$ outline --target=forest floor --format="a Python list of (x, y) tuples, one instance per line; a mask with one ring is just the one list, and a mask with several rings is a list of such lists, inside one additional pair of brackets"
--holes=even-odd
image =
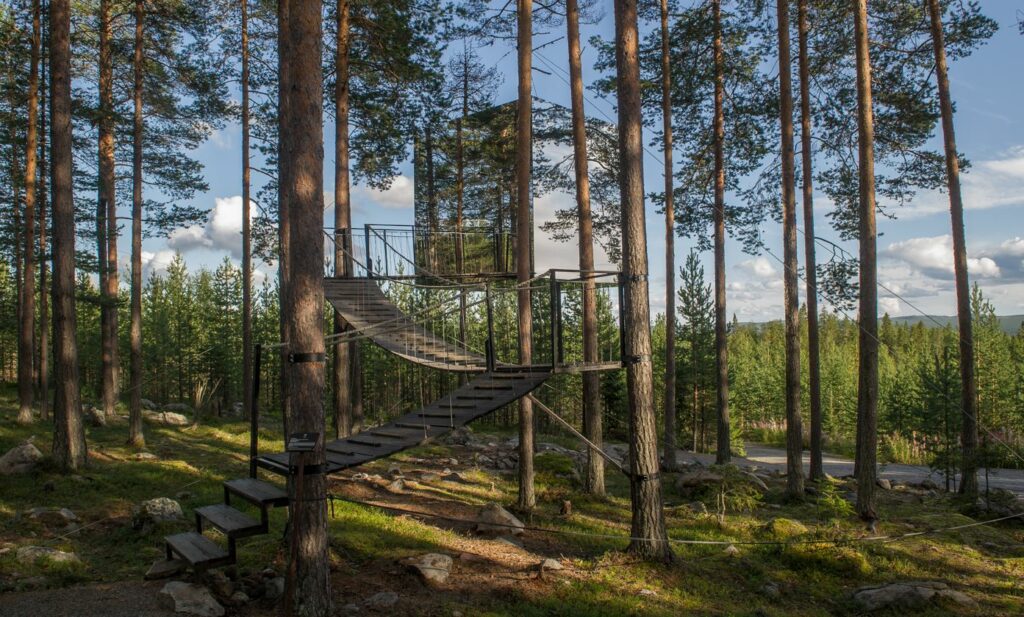
[[(918, 536), (894, 542), (833, 542), (869, 535), (850, 513), (848, 481), (829, 481), (817, 486), (819, 495), (798, 503), (783, 503), (780, 478), (769, 477), (767, 493), (729, 490), (724, 517), (717, 516), (717, 492), (679, 493), (670, 474), (665, 475), (666, 520), (671, 539), (730, 541), (734, 550), (718, 545), (676, 545), (673, 563), (646, 563), (624, 552), (630, 525), (628, 482), (615, 470), (608, 471), (608, 498), (590, 498), (580, 491), (571, 458), (556, 451), (537, 455), (538, 506), (525, 524), (554, 532), (528, 530), (513, 543), (473, 534), (471, 521), (485, 503), (514, 504), (516, 493), (515, 473), (473, 466), (473, 447), (432, 444), (359, 469), (370, 479), (347, 472), (332, 480), (330, 491), (346, 499), (420, 512), (415, 516), (337, 500), (330, 508), (332, 583), (337, 614), (438, 615), (863, 615), (851, 594), (861, 586), (910, 581), (942, 581), (975, 602), (931, 604), (914, 615), (1024, 615), (1024, 526), (1018, 521)], [(162, 535), (190, 528), (192, 508), (222, 500), (221, 481), (247, 474), (247, 425), (214, 420), (195, 428), (147, 425), (147, 457), (125, 447), (126, 424), (89, 429), (90, 466), (80, 474), (61, 476), (46, 461), (30, 475), (0, 477), (0, 615), (173, 616), (156, 601), (164, 581), (143, 582), (143, 573), (162, 553)], [(955, 499), (940, 492), (908, 488), (879, 492), (880, 534), (896, 535), (969, 523), (993, 516), (982, 513), (963, 514)], [(270, 534), (240, 541), (238, 572), (241, 576), (270, 567), (282, 573), (285, 557), (281, 536), (286, 516), (282, 508), (272, 513)], [(131, 505), (153, 497), (178, 498), (186, 518), (143, 533), (130, 526)], [(49, 452), (49, 426), (17, 427), (10, 390), (0, 390), (0, 454), (35, 434), (38, 448)], [(425, 553), (446, 553), (455, 561), (449, 579), (440, 586), (426, 587), (400, 560)], [(22, 513), (34, 507), (68, 507), (79, 516), (81, 529), (73, 533), (49, 529)], [(15, 558), (18, 546), (46, 546), (76, 553), (80, 563), (23, 565)], [(262, 599), (227, 609), (229, 615), (260, 617), (279, 614), (281, 606)], [(407, 477), (406, 488), (393, 493), (371, 475), (385, 476), (396, 463)], [(398, 602), (385, 608), (365, 604), (378, 592), (394, 592)], [(558, 560), (564, 569), (540, 573), (538, 564), (548, 557)], [(793, 538), (829, 541), (824, 543), (755, 544)], [(280, 448), (279, 434), (263, 433), (263, 447)], [(540, 440), (575, 447), (567, 438), (546, 435)], [(462, 474), (460, 483), (443, 479), (445, 468)], [(565, 500), (572, 501), (572, 516), (559, 515)], [(482, 435), (500, 444), (508, 435)]]

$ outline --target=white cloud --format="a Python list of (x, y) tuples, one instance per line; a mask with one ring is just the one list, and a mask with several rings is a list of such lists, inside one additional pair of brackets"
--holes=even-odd
[[(577, 242), (561, 242), (553, 240), (548, 234), (541, 230), (541, 226), (546, 222), (555, 218), (557, 211), (575, 207), (575, 197), (563, 192), (551, 192), (534, 198), (534, 231), (535, 253), (535, 268), (538, 273), (553, 268), (561, 268), (575, 270), (579, 268), (579, 250)], [(594, 249), (595, 269), (616, 269), (599, 243), (595, 241)], [(661, 310), (665, 309), (662, 303)], [(661, 296), (665, 297), (662, 290)]]
[[(215, 198), (214, 208), (209, 213), (207, 221), (204, 225), (195, 225), (185, 228), (174, 230), (170, 235), (167, 242), (168, 247), (182, 253), (202, 248), (229, 252), (235, 259), (240, 259), (242, 252), (242, 196)], [(251, 217), (256, 211), (255, 204), (251, 205)]]
[(359, 185), (352, 189), (352, 198), (354, 209), (366, 210), (367, 204), (362, 203), (367, 200), (382, 208), (389, 209), (411, 209), (414, 204), (414, 188), (412, 179), (404, 175), (400, 175), (393, 178), (391, 185), (388, 189), (384, 190)]
[(759, 256), (755, 258), (743, 261), (736, 265), (736, 268), (743, 270), (760, 278), (769, 278), (778, 276), (778, 272), (770, 261), (765, 256)]
[(150, 276), (151, 273), (165, 274), (168, 268), (175, 259), (178, 251), (164, 249), (154, 252), (146, 251), (142, 251), (141, 258), (144, 278)]
[[(1001, 157), (973, 162), (972, 167), (960, 176), (964, 207), (968, 210), (980, 210), (1013, 205), (1024, 205), (1024, 146), (1015, 146), (1006, 151)], [(938, 190), (921, 192), (912, 203), (896, 212), (901, 219), (906, 219), (949, 211), (948, 195)]]
[(892, 297), (882, 297), (878, 301), (880, 312), (893, 316), (897, 316), (901, 314), (902, 309), (900, 301), (896, 298)]
[[(954, 272), (952, 236), (947, 235), (933, 237), (913, 238), (891, 244), (885, 251), (886, 254), (902, 261), (921, 273), (934, 278), (951, 278)], [(972, 257), (968, 256), (968, 271), (973, 278), (998, 278), (1001, 274), (999, 265), (991, 257)]]

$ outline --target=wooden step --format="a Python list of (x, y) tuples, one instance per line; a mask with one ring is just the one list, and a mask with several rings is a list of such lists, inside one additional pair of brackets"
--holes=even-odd
[(173, 535), (165, 537), (166, 550), (168, 560), (177, 556), (184, 560), (196, 570), (200, 570), (234, 563), (234, 558), (230, 553), (208, 538), (199, 533), (193, 531)]
[(272, 506), (276, 507), (288, 505), (288, 492), (273, 484), (252, 478), (242, 478), (226, 481), (224, 485), (226, 493), (234, 494), (251, 503), (260, 507)]
[[(226, 504), (216, 504), (196, 508), (197, 524), (204, 520), (222, 532), (230, 538), (239, 538), (266, 533), (266, 529), (261, 522)], [(201, 528), (196, 530), (201, 532)]]

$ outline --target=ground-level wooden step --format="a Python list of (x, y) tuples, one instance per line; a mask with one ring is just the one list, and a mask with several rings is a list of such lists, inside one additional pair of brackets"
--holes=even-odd
[(196, 511), (198, 532), (202, 531), (202, 522), (205, 521), (231, 538), (240, 538), (267, 533), (263, 523), (236, 509), (226, 504), (216, 504), (197, 508)]
[(179, 557), (195, 569), (200, 570), (234, 563), (234, 558), (230, 553), (208, 538), (197, 532), (186, 532), (165, 537), (166, 551), (168, 560)]
[(231, 479), (224, 483), (226, 502), (231, 494), (236, 495), (249, 502), (262, 508), (268, 506), (288, 506), (288, 495), (282, 488), (270, 483), (252, 478)]

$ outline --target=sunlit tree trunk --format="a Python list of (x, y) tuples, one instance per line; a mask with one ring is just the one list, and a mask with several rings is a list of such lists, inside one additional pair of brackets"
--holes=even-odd
[(251, 184), (250, 152), (249, 43), (248, 20), (248, 0), (240, 0), (241, 34), (241, 95), (242, 153), (242, 317), (243, 370), (242, 381), (244, 414), (258, 413), (252, 409), (253, 396), (252, 388), (253, 382), (252, 274), (252, 240), (250, 190)]
[(941, 9), (937, 0), (928, 0), (932, 36), (944, 142), (947, 186), (949, 195), (953, 245), (954, 268), (957, 297), (958, 325), (960, 356), (962, 424), (961, 440), (962, 454), (962, 474), (959, 493), (974, 498), (978, 491), (976, 450), (978, 443), (977, 398), (973, 344), (973, 330), (962, 197), (959, 176), (959, 164), (953, 120), (953, 107), (950, 91)]
[(799, 73), (800, 77), (802, 192), (804, 228), (806, 301), (808, 336), (808, 389), (811, 421), (810, 430), (810, 479), (816, 481), (824, 478), (822, 458), (822, 418), (819, 325), (813, 204), (813, 179), (812, 112), (810, 98), (810, 77), (808, 39), (809, 32), (807, 0), (798, 0)]
[[(287, 86), (290, 75), (290, 58), (288, 53), (282, 52), (288, 44), (289, 15), (291, 0), (279, 0), (277, 6), (278, 28), (278, 146), (278, 285), (280, 302), (279, 323), (280, 341), (287, 342), (289, 322), (292, 314), (291, 297), (289, 291), (290, 269), (289, 265), (290, 223), (289, 192), (285, 189), (290, 183), (289, 175), (292, 168), (284, 159), (282, 143), (284, 133), (287, 129), (284, 120), (288, 115), (288, 105)], [(288, 434), (291, 421), (291, 412), (292, 404), (289, 385), (291, 372), (282, 368), (287, 366), (288, 358), (288, 350), (286, 345), (281, 347), (280, 366), (280, 395), (282, 406), (284, 430)]]
[(714, 98), (714, 246), (715, 294), (715, 317), (717, 437), (716, 464), (727, 464), (731, 458), (728, 392), (728, 355), (725, 258), (725, 224), (724, 101), (724, 58), (721, 19), (721, 0), (713, 0), (715, 93)]
[(115, 157), (115, 120), (113, 82), (112, 9), (110, 0), (101, 0), (99, 20), (99, 87), (98, 136), (99, 206), (105, 210), (97, 223), (105, 227), (99, 233), (101, 303), (101, 404), (105, 415), (113, 417), (118, 396), (119, 351), (118, 346), (118, 276)]
[(48, 85), (46, 69), (47, 63), (43, 53), (44, 60), (41, 64), (40, 104), (39, 157), (40, 162), (38, 210), (39, 214), (39, 303), (38, 392), (40, 418), (45, 421), (50, 419), (49, 388), (49, 365), (50, 325), (48, 272), (47, 261), (49, 256), (47, 226), (47, 178), (50, 171), (47, 160), (47, 98), (46, 94)]
[(134, 84), (133, 92), (132, 183), (133, 200), (132, 207), (131, 294), (130, 351), (129, 443), (137, 448), (145, 445), (143, 431), (141, 402), (142, 372), (142, 230), (142, 212), (143, 198), (142, 187), (143, 110), (142, 106), (143, 70), (143, 40), (145, 9), (144, 0), (135, 0), (135, 31), (133, 61)]
[(39, 0), (32, 0), (32, 32), (27, 104), (26, 148), (24, 189), (25, 197), (23, 287), (23, 300), (20, 315), (18, 378), (19, 410), (17, 418), (18, 423), (30, 423), (33, 419), (32, 409), (34, 389), (35, 341), (35, 297), (36, 293), (35, 264), (35, 234), (37, 190), (39, 75), (39, 66), (41, 43), (41, 29)]
[[(290, 212), (288, 267), (290, 274), (288, 289), (292, 313), (287, 329), (288, 350), (295, 360), (284, 368), (291, 374), (289, 387), (292, 403), (290, 431), (316, 433), (319, 437), (313, 453), (291, 455), (292, 466), (319, 465), (325, 462), (324, 374), (323, 307), (323, 153), (322, 120), (323, 90), (321, 56), (322, 27), (321, 2), (295, 2), (288, 7), (286, 44), (278, 53), (289, 56), (288, 76), (284, 89), (287, 99), (281, 120), (280, 155), (283, 167), (288, 168), (287, 181), (283, 186)], [(292, 614), (301, 617), (324, 617), (331, 612), (330, 575), (328, 556), (326, 477), (321, 473), (307, 473), (289, 482), (291, 525), (287, 594)]]
[(859, 251), (860, 265), (859, 288), (859, 367), (857, 433), (857, 513), (863, 519), (872, 523), (877, 519), (875, 500), (877, 445), (878, 368), (876, 238), (875, 210), (874, 133), (867, 12), (867, 0), (854, 0), (858, 112), (859, 168)]
[(801, 390), (800, 385), (800, 347), (795, 176), (794, 130), (789, 20), (789, 0), (777, 0), (778, 52), (780, 75), (780, 113), (784, 267), (785, 359), (785, 375), (787, 478), (786, 494), (790, 497), (803, 497), (802, 445), (802, 433), (800, 409)]
[(624, 301), (622, 311), (629, 412), (631, 489), (632, 514), (630, 551), (649, 559), (670, 560), (672, 555), (666, 532), (659, 471), (657, 430), (653, 399), (652, 348), (651, 344), (647, 249), (644, 206), (642, 118), (638, 50), (637, 5), (635, 0), (615, 0), (616, 53), (619, 135)]
[[(583, 359), (585, 363), (596, 363), (598, 359), (598, 337), (596, 285), (590, 274), (594, 269), (593, 228), (591, 211), (587, 140), (579, 34), (579, 12), (577, 0), (566, 0), (568, 52), (569, 56), (573, 133), (574, 163), (579, 232), (579, 265), (583, 279)], [(599, 373), (586, 370), (583, 374), (583, 415), (584, 433), (588, 440), (599, 446), (602, 442), (602, 413), (600, 396)], [(584, 481), (587, 492), (594, 495), (603, 495), (605, 490), (603, 457), (587, 449), (587, 469)]]
[(665, 317), (666, 339), (664, 387), (664, 417), (665, 439), (664, 465), (667, 471), (675, 471), (678, 467), (676, 451), (677, 412), (676, 405), (675, 308), (675, 226), (673, 180), (673, 142), (670, 93), (671, 85), (670, 50), (667, 0), (660, 0), (661, 45), (663, 140), (665, 207), (666, 276), (666, 308)]
[(70, 5), (69, 0), (50, 0), (51, 74), (51, 120), (53, 215), (53, 270), (54, 356), (55, 378), (53, 458), (58, 467), (66, 471), (78, 470), (86, 464), (87, 454), (84, 426), (82, 422), (76, 333), (75, 278), (75, 231), (72, 172)]
[[(531, 88), (532, 82), (532, 0), (517, 0), (518, 92), (516, 146), (517, 244), (518, 318), (519, 361), (522, 365), (532, 364), (532, 318), (531, 295), (527, 281), (532, 277), (531, 262), (531, 216), (532, 108)], [(528, 397), (520, 399), (519, 438), (519, 485), (518, 506), (524, 510), (531, 510), (536, 504), (534, 485), (534, 427), (532, 403)]]

